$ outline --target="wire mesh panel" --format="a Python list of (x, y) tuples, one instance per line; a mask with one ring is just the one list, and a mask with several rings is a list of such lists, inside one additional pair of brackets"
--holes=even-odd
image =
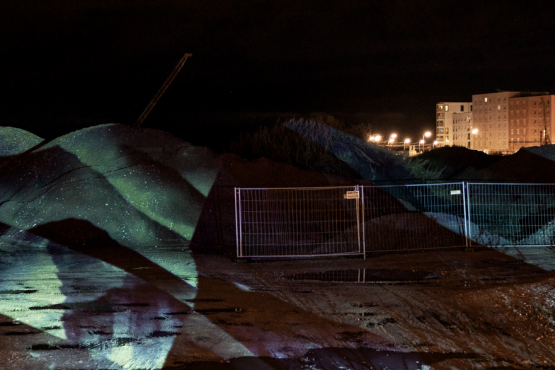
[(555, 184), (500, 184), (468, 183), (468, 222), (469, 236), (472, 243), (491, 246), (555, 246)]
[(361, 243), (359, 229), (359, 206), (358, 187), (331, 187), (327, 188), (301, 188), (255, 189), (236, 188), (237, 257), (278, 257), (359, 254), (364, 253)]
[(392, 251), (432, 249), (466, 245), (465, 216), (465, 188), (463, 183), (392, 186), (362, 186), (363, 228), (362, 228), (367, 251)]

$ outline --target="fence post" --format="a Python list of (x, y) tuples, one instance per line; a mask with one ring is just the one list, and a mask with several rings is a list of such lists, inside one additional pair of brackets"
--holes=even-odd
[(467, 193), (468, 193), (465, 182), (462, 182), (463, 194), (463, 202), (464, 222), (464, 229), (465, 243), (465, 247), (470, 247), (469, 243), (468, 228), (468, 223), (467, 202)]
[(366, 255), (365, 240), (366, 242), (365, 233), (365, 213), (364, 192), (364, 186), (357, 186), (357, 190), (359, 190), (360, 197), (362, 220), (362, 239), (363, 255), (364, 259), (366, 259)]
[(236, 249), (237, 257), (242, 257), (242, 245), (241, 226), (241, 216), (240, 193), (240, 188), (234, 188), (235, 204), (235, 210), (236, 232)]
[(472, 238), (471, 217), (471, 209), (470, 194), (471, 184), (469, 183), (464, 183), (466, 184), (465, 189), (466, 187), (466, 196), (465, 219), (465, 226), (466, 224), (468, 234), (467, 235), (467, 246), (470, 247), (472, 246)]

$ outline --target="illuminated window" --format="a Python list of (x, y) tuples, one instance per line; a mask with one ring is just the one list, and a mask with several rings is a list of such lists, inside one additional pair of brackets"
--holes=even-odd
[(501, 105), (499, 103), (498, 107), (498, 110), (501, 110)]
[(447, 105), (445, 105), (445, 110), (446, 112), (449, 111), (449, 106)]
[(511, 134), (514, 134), (514, 132), (512, 128), (511, 130)]
[(488, 98), (486, 96), (484, 99), (485, 104), (486, 103), (488, 102)]
[(517, 134), (521, 134), (519, 132), (519, 129), (517, 129)]

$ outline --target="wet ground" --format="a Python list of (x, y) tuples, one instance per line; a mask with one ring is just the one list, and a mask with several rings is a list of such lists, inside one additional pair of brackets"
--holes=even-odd
[(100, 246), (94, 252), (76, 251), (41, 240), (0, 240), (0, 368), (6, 369), (443, 369), (547, 369), (555, 367), (555, 254), (548, 248), (493, 250), (444, 250), (419, 253), (370, 255), (367, 259), (351, 258), (288, 260), (233, 261), (226, 256), (193, 254), (181, 245), (120, 251), (114, 257)]

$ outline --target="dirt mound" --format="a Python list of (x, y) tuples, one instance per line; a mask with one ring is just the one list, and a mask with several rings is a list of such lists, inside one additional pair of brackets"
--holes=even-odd
[(419, 159), (429, 161), (428, 165), (430, 169), (435, 169), (439, 170), (443, 169), (442, 176), (443, 179), (449, 179), (468, 168), (479, 169), (485, 168), (497, 162), (503, 158), (499, 156), (492, 156), (476, 150), (472, 150), (462, 147), (441, 147), (428, 152), (426, 152), (418, 156)]
[(213, 162), (216, 154), (194, 148), (189, 144), (162, 131), (145, 129), (137, 130), (127, 126), (111, 124), (96, 126), (70, 133), (17, 156), (7, 157), (0, 174), (0, 221), (17, 229), (28, 230), (44, 224), (71, 219), (87, 221), (99, 229), (107, 232), (114, 240), (124, 246), (153, 245), (167, 241), (191, 240), (203, 203), (218, 170)]
[(234, 154), (226, 154), (219, 157), (221, 168), (207, 197), (192, 240), (192, 245), (195, 251), (219, 253), (233, 253), (236, 243), (235, 206), (235, 187), (250, 188), (318, 187), (337, 186), (371, 185), (371, 180), (356, 179), (318, 172), (302, 170), (293, 166), (273, 161), (267, 158), (262, 158), (252, 161), (246, 160)]
[(43, 141), (43, 139), (27, 131), (18, 128), (10, 127), (0, 127), (0, 157), (17, 155), (26, 151), (37, 145)]
[[(454, 179), (472, 181), (482, 181), (516, 183), (555, 183), (555, 161), (546, 158), (550, 151), (546, 149), (521, 149), (514, 155), (503, 157), (497, 162), (487, 167), (477, 170), (473, 168), (469, 168), (452, 177)], [(538, 152), (543, 154), (543, 156), (533, 153)]]

